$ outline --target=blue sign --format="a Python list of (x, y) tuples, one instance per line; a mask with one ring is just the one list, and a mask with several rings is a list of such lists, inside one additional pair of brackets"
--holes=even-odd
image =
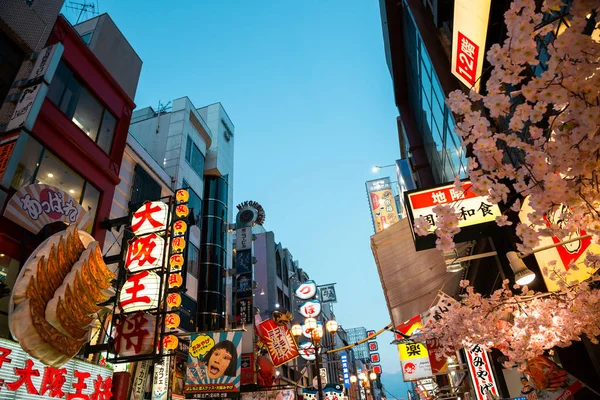
[(349, 388), (351, 387), (349, 370), (348, 367), (348, 361), (346, 352), (341, 354), (341, 359), (343, 375), (344, 384), (345, 388)]

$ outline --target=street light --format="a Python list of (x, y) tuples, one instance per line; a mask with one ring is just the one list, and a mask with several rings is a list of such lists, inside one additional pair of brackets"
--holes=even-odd
[(521, 286), (526, 285), (530, 283), (536, 278), (535, 273), (528, 269), (523, 261), (516, 252), (513, 251), (506, 253), (509, 264), (515, 275), (515, 283)]
[(358, 379), (362, 380), (360, 381), (365, 381), (367, 379), (366, 375), (362, 372), (361, 371), (358, 375)]
[(356, 383), (357, 381), (357, 377), (355, 375), (351, 375), (350, 378), (350, 382), (352, 383)]
[(378, 172), (380, 169), (385, 168), (392, 167), (396, 167), (396, 164), (389, 164), (391, 165), (387, 165), (379, 166), (377, 165), (373, 166), (372, 171), (374, 173)]
[(301, 334), (302, 336), (303, 329), (301, 325), (297, 324), (296, 324), (291, 327), (291, 331), (294, 336), (299, 337)]
[(375, 372), (371, 372), (369, 375), (370, 380), (373, 381), (377, 379), (377, 374)]
[(333, 320), (330, 320), (326, 322), (326, 328), (329, 333), (333, 333), (337, 332), (338, 328), (338, 324), (337, 321)]
[(317, 320), (314, 318), (306, 318), (304, 322), (305, 322), (305, 326), (308, 331), (311, 331), (317, 328)]

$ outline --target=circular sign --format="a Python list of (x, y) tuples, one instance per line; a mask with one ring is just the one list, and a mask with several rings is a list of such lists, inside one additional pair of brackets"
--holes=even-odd
[(183, 283), (183, 279), (180, 273), (175, 273), (170, 275), (168, 280), (169, 284), (169, 288), (174, 288), (181, 287)]
[(176, 201), (179, 203), (183, 203), (188, 202), (189, 198), (189, 193), (188, 191), (184, 189), (179, 189), (181, 190), (177, 190), (176, 195)]
[(187, 205), (183, 204), (181, 204), (176, 206), (176, 215), (181, 218), (187, 217), (189, 213), (189, 209)]
[(171, 329), (175, 329), (179, 327), (180, 323), (180, 317), (178, 314), (174, 313), (169, 313), (165, 318), (165, 324), (167, 328)]
[(163, 342), (163, 347), (167, 350), (173, 350), (177, 349), (178, 345), (178, 339), (176, 336), (172, 335), (168, 335), (164, 337)]
[(312, 361), (316, 359), (315, 349), (314, 345), (310, 342), (303, 342), (298, 345), (299, 349), (299, 352), (302, 358), (308, 361)]
[(141, 206), (137, 211), (133, 213), (131, 225), (131, 230), (136, 236), (159, 231), (166, 229), (167, 219), (168, 221), (169, 209), (166, 203), (158, 201), (156, 202), (148, 202)]
[(315, 299), (316, 300), (310, 300), (303, 303), (299, 305), (298, 309), (301, 315), (307, 318), (316, 318), (320, 314), (321, 310), (321, 305), (320, 301)]
[(121, 289), (119, 299), (119, 304), (124, 312), (140, 311), (152, 309), (158, 307), (158, 302), (160, 287), (160, 278), (156, 273), (148, 271), (144, 271), (135, 274), (129, 277)]
[(306, 300), (313, 298), (316, 294), (317, 290), (317, 287), (315, 282), (311, 280), (309, 280), (299, 285), (295, 291), (295, 294), (299, 299)]
[(178, 308), (181, 304), (181, 297), (179, 293), (169, 293), (167, 297), (167, 304), (169, 308)]

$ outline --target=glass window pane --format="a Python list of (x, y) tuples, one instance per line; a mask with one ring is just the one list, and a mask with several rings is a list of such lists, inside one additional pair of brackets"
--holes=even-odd
[(67, 117), (72, 118), (75, 112), (76, 106), (82, 90), (82, 87), (69, 70), (70, 75), (63, 95), (60, 101), (59, 107)]
[(424, 67), (422, 62), (420, 63), (421, 69), (421, 80), (423, 91), (423, 92), (426, 96), (427, 102), (423, 102), (424, 108), (426, 103), (428, 107), (430, 103), (431, 105), (431, 92), (432, 88), (431, 85), (431, 81), (429, 77), (424, 71)]
[(116, 125), (116, 119), (108, 110), (104, 110), (102, 121), (98, 135), (97, 143), (99, 147), (103, 149), (107, 153), (109, 153), (111, 148), (115, 129)]
[(188, 135), (187, 139), (186, 148), (185, 159), (189, 164), (191, 161), (191, 155), (192, 147), (193, 143), (192, 140)]
[(54, 186), (68, 193), (76, 199), (80, 200), (83, 191), (84, 179), (67, 166), (49, 151), (45, 151), (44, 155), (35, 178), (35, 183), (46, 184)]
[(60, 104), (61, 98), (64, 92), (68, 82), (71, 78), (71, 72), (66, 65), (61, 61), (58, 66), (49, 88), (47, 96), (54, 104), (58, 106)]
[(201, 178), (203, 176), (204, 166), (204, 157), (199, 148), (194, 144), (193, 146), (192, 153), (192, 167)]
[(88, 135), (92, 140), (96, 141), (99, 127), (103, 112), (103, 107), (92, 95), (87, 89), (83, 89), (79, 98), (75, 112), (72, 119), (74, 123)]
[[(82, 208), (89, 214), (93, 217), (93, 221), (95, 221), (95, 217), (97, 212), (97, 207), (99, 202), (100, 192), (93, 186), (89, 183), (85, 183), (85, 190), (83, 195), (83, 199), (81, 201)], [(91, 230), (94, 224), (92, 222), (90, 229)]]
[(193, 245), (194, 244), (189, 243), (187, 263), (187, 272), (194, 277), (198, 278), (198, 272), (199, 264), (198, 266), (199, 256), (199, 249)]
[(39, 166), (40, 158), (43, 148), (37, 141), (30, 137), (29, 137), (25, 146), (25, 148), (20, 161), (17, 167), (11, 183), (11, 188), (17, 189), (17, 190), (24, 186), (31, 184), (37, 168)]

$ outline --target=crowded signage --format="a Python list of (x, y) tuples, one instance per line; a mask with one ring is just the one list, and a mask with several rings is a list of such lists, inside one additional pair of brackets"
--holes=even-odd
[(376, 363), (380, 362), (380, 357), (379, 353), (371, 353), (370, 355), (370, 359), (371, 363)]
[[(303, 342), (298, 345), (299, 349), (299, 353), (302, 358), (307, 361), (314, 361), (316, 358), (316, 350), (314, 344), (311, 342)], [(318, 351), (320, 352), (321, 350), (319, 347)]]
[(288, 328), (285, 324), (279, 325), (272, 319), (267, 319), (257, 326), (257, 333), (266, 347), (275, 367), (277, 367), (294, 359), (299, 356), (298, 348), (292, 335)]
[(111, 390), (112, 386), (112, 370), (104, 367), (77, 360), (71, 360), (58, 369), (45, 365), (31, 357), (21, 349), (18, 343), (4, 339), (0, 339), (0, 390), (3, 399), (49, 399), (53, 398), (72, 399), (87, 399), (110, 400), (112, 396)]
[[(551, 279), (554, 269), (559, 275), (566, 274), (561, 278), (567, 282), (578, 283), (588, 279), (595, 270), (588, 268), (571, 268), (571, 265), (581, 265), (589, 254), (600, 254), (600, 245), (594, 243), (591, 238), (587, 238), (558, 246), (555, 245), (563, 240), (585, 236), (588, 232), (579, 229), (563, 239), (556, 237), (540, 236), (539, 247), (554, 246), (546, 250), (536, 252), (534, 255), (542, 273), (546, 285), (549, 291), (556, 291), (561, 289), (556, 279)], [(534, 225), (527, 215), (535, 211), (529, 204), (529, 197), (526, 197), (519, 213), (519, 217), (522, 223), (532, 227), (537, 230), (545, 228), (552, 223), (562, 228), (568, 220), (569, 210), (564, 206), (559, 206), (553, 215), (543, 217), (546, 225), (540, 226)]]
[(344, 383), (344, 387), (349, 388), (351, 387), (350, 376), (347, 354), (345, 352), (341, 354), (341, 361), (343, 376)]
[(241, 374), (241, 353), (242, 331), (233, 332), (210, 332), (191, 335), (186, 376), (186, 383), (184, 391), (187, 398), (214, 397), (228, 393), (239, 393)]
[[(502, 215), (498, 206), (491, 203), (487, 197), (476, 195), (471, 189), (471, 181), (462, 181), (462, 190), (457, 190), (453, 184), (423, 190), (421, 189), (405, 193), (406, 202), (409, 220), (415, 242), (416, 250), (422, 250), (435, 247), (436, 236), (434, 235), (437, 217), (433, 210), (436, 206), (443, 205), (451, 206), (458, 215), (459, 221), (458, 227), (462, 229), (455, 237), (456, 242), (475, 239), (482, 236), (480, 229), (483, 224), (495, 225), (495, 218)], [(416, 219), (422, 217), (430, 224), (429, 235), (425, 236), (420, 236), (414, 232), (414, 223)]]
[(401, 363), (403, 379), (405, 382), (417, 380), (432, 376), (432, 372), (429, 360), (429, 356), (425, 345), (421, 343), (398, 344)]
[(381, 365), (377, 364), (374, 364), (373, 367), (373, 372), (375, 372), (377, 374), (382, 374), (382, 369)]
[(479, 79), (481, 75), (484, 58), (487, 32), (491, 0), (482, 0), (478, 1), (464, 0), (456, 0), (454, 6), (454, 11), (451, 66), (452, 72), (462, 83), (478, 92), (480, 86)]
[(159, 362), (154, 365), (154, 372), (152, 392), (153, 393), (152, 398), (154, 400), (167, 400), (168, 396), (168, 389), (169, 373), (170, 361), (168, 357), (163, 357), (160, 362)]
[(236, 302), (236, 315), (237, 323), (241, 325), (247, 325), (252, 324), (253, 320), (252, 305), (252, 299), (237, 299)]
[(467, 357), (467, 362), (469, 369), (471, 378), (476, 394), (477, 400), (485, 400), (489, 398), (488, 393), (497, 397), (499, 394), (486, 349), (482, 346), (478, 345), (473, 345), (465, 349)]
[(450, 355), (439, 356), (436, 354), (442, 351), (442, 347), (439, 342), (437, 338), (436, 338), (426, 340), (426, 345), (428, 352), (433, 375), (442, 375), (448, 373), (448, 358)]
[(370, 352), (377, 351), (378, 349), (378, 343), (375, 341), (370, 341), (372, 342), (368, 342), (368, 347)]
[(85, 212), (79, 203), (66, 192), (53, 186), (42, 184), (34, 184), (25, 186), (17, 191), (8, 202), (4, 214), (6, 218), (16, 223), (20, 226), (35, 234), (39, 233), (42, 228), (49, 224), (60, 221), (70, 225), (75, 225), (81, 230), (85, 230), (92, 224), (93, 220), (92, 216)]
[(312, 298), (316, 295), (317, 291), (317, 287), (315, 282), (311, 280), (310, 280), (301, 284), (296, 288), (295, 293), (296, 297), (297, 297), (302, 300), (307, 300)]
[(396, 207), (395, 199), (390, 184), (390, 178), (383, 178), (366, 182), (367, 193), (368, 193), (372, 217), (374, 223), (375, 233), (380, 232), (398, 221), (398, 211)]
[(432, 325), (439, 322), (445, 318), (445, 314), (449, 313), (452, 309), (460, 305), (458, 301), (444, 293), (445, 292), (440, 291), (437, 296), (434, 300), (434, 305), (423, 315), (422, 322), (422, 326), (427, 326)]

